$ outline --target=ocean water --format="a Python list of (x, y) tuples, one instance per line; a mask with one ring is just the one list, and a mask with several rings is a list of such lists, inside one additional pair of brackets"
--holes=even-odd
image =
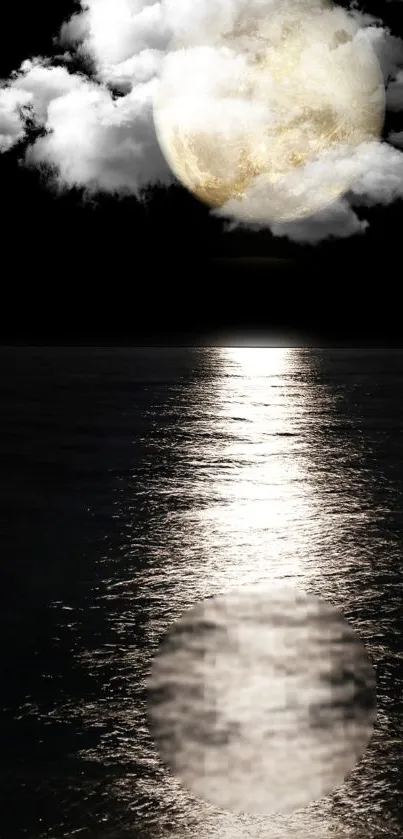
[[(401, 414), (403, 391), (403, 351), (213, 347), (189, 349), (4, 348), (0, 353), (1, 407), (0, 434), (1, 610), (1, 788), (0, 837), (57, 838), (79, 836), (100, 839), (182, 839), (195, 836), (205, 839), (372, 839), (401, 837), (403, 643), (402, 638), (403, 428)], [(199, 800), (173, 775), (158, 754), (147, 716), (147, 687), (152, 661), (172, 623), (205, 598), (223, 596), (249, 586), (272, 588), (291, 585), (336, 607), (365, 646), (377, 679), (377, 713), (374, 734), (362, 758), (336, 791), (288, 815), (233, 813)]]

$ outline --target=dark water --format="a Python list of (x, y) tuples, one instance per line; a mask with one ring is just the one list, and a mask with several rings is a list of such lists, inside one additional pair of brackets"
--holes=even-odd
[[(0, 355), (1, 409), (1, 790), (0, 837), (76, 837), (112, 839), (198, 836), (202, 839), (326, 839), (374, 839), (401, 836), (403, 643), (401, 633), (403, 500), (403, 350), (196, 349), (3, 349)], [(162, 766), (148, 729), (145, 708), (145, 682), (162, 634), (183, 611), (203, 598), (249, 584), (294, 583), (337, 606), (366, 645), (377, 674), (378, 710), (375, 733), (362, 760), (335, 793), (287, 817), (233, 815), (197, 801)]]

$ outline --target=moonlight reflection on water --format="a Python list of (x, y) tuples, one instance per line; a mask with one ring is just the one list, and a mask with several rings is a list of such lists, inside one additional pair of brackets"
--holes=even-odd
[(199, 797), (216, 806), (235, 812), (265, 813), (294, 811), (332, 792), (352, 769), (364, 751), (371, 737), (375, 713), (375, 675), (363, 645), (338, 611), (325, 602), (289, 587), (282, 589), (256, 586), (204, 601), (174, 624), (161, 646), (149, 679), (149, 718), (163, 759), (187, 788)]

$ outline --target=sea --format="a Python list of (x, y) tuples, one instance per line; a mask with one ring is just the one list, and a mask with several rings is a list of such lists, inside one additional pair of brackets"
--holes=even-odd
[[(3, 347), (0, 351), (1, 412), (0, 417), (0, 595), (1, 599), (0, 712), (0, 839), (82, 839), (397, 839), (402, 836), (403, 538), (403, 349), (217, 346), (185, 348)], [(376, 677), (376, 718), (368, 745), (356, 764), (333, 791), (291, 812), (237, 812), (197, 797), (163, 760), (150, 722), (148, 680), (164, 639), (184, 617), (204, 603), (219, 603), (248, 589), (271, 591), (284, 585), (320, 600), (341, 615), (365, 650)], [(282, 610), (282, 625), (296, 625), (291, 603)]]

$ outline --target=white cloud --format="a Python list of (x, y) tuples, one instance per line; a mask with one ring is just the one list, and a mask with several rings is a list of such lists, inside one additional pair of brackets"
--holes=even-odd
[[(147, 185), (170, 182), (172, 175), (161, 153), (155, 132), (152, 108), (163, 59), (167, 54), (172, 36), (198, 38), (200, 45), (208, 35), (231, 29), (238, 14), (246, 18), (252, 8), (256, 14), (274, 13), (279, 4), (283, 11), (296, 2), (314, 9), (321, 0), (218, 0), (213, 4), (207, 0), (81, 0), (81, 10), (61, 27), (59, 44), (69, 50), (64, 67), (52, 65), (52, 59), (29, 59), (0, 86), (0, 151), (7, 151), (25, 137), (28, 117), (45, 131), (27, 144), (26, 161), (29, 165), (49, 165), (53, 173), (51, 180), (61, 187), (81, 186), (89, 193), (106, 192), (139, 195)], [(403, 179), (402, 132), (391, 132), (388, 143), (378, 143), (337, 164), (342, 172), (357, 172), (354, 187), (347, 196), (307, 219), (270, 227), (275, 235), (288, 235), (298, 241), (317, 241), (328, 236), (348, 236), (365, 230), (366, 222), (359, 219), (352, 208), (356, 205), (386, 204), (401, 196)], [(356, 27), (364, 27), (381, 65), (387, 87), (387, 106), (392, 110), (403, 110), (403, 41), (391, 35), (378, 19), (365, 15), (353, 6), (350, 19)], [(89, 56), (95, 69), (92, 78), (69, 71), (69, 56)], [(203, 71), (209, 70), (212, 85), (217, 83), (217, 56), (210, 55)], [(248, 117), (259, 121), (261, 111), (249, 104)], [(240, 111), (232, 114), (234, 126), (246, 116)], [(225, 87), (226, 79), (223, 68), (219, 83)], [(262, 195), (255, 192), (253, 200), (262, 202)], [(319, 176), (320, 168), (312, 169), (312, 177)], [(123, 94), (118, 98), (113, 94), (117, 89)], [(198, 105), (194, 90), (193, 101)]]
[(19, 72), (14, 74), (9, 89), (15, 96), (28, 94), (33, 114), (40, 123), (44, 123), (50, 103), (55, 99), (62, 97), (71, 91), (79, 89), (83, 82), (83, 77), (79, 75), (71, 75), (66, 68), (58, 66), (54, 67), (46, 61), (38, 59), (24, 61)]
[(49, 103), (45, 125), (48, 133), (37, 140), (28, 150), (27, 161), (31, 164), (46, 163), (56, 167), (59, 183), (69, 186), (84, 186), (89, 194), (101, 191), (137, 195), (151, 183), (167, 183), (172, 177), (162, 156), (154, 133), (151, 129), (152, 121), (151, 106), (153, 81), (136, 87), (126, 96), (114, 101), (108, 91), (92, 83), (83, 80), (80, 86), (53, 100)]
[(110, 65), (107, 69), (103, 68), (98, 71), (98, 77), (103, 79), (116, 89), (126, 93), (133, 87), (156, 78), (159, 74), (164, 56), (162, 52), (152, 48), (143, 50), (139, 53), (116, 65)]
[(161, 2), (154, 2), (154, 0), (82, 0), (83, 12), (79, 15), (74, 15), (72, 19), (62, 27), (61, 35), (64, 44), (75, 43), (81, 39), (82, 44), (81, 49), (92, 57), (102, 75), (111, 69), (146, 50), (153, 49), (165, 51), (172, 35), (164, 16)]
[(395, 132), (391, 131), (388, 137), (389, 144), (390, 143), (393, 145), (398, 147), (401, 146), (403, 147), (403, 131), (397, 132)]
[(399, 38), (392, 35), (387, 27), (376, 25), (369, 25), (364, 28), (365, 37), (368, 39), (377, 57), (383, 72), (385, 83), (389, 83), (394, 80), (398, 72), (399, 65), (403, 63), (403, 41)]
[(59, 41), (61, 45), (75, 45), (73, 46), (81, 45), (90, 34), (90, 23), (86, 12), (81, 11), (72, 15), (68, 21), (62, 24), (59, 35)]
[(24, 114), (31, 102), (32, 96), (29, 92), (21, 90), (6, 87), (0, 90), (0, 152), (8, 151), (20, 140), (24, 138), (25, 134), (25, 123)]
[(388, 109), (394, 111), (399, 111), (403, 109), (403, 71), (401, 70), (397, 72), (397, 73), (393, 81), (388, 85), (386, 101)]
[[(274, 235), (287, 237), (299, 242), (316, 242), (328, 237), (346, 237), (364, 231), (368, 226), (366, 221), (359, 219), (353, 208), (359, 206), (385, 205), (403, 197), (403, 154), (385, 142), (362, 143), (353, 153), (344, 151), (343, 147), (327, 154), (321, 160), (306, 166), (299, 177), (297, 172), (293, 172), (284, 186), (292, 193), (296, 191), (303, 196), (301, 203), (309, 202), (311, 190), (316, 197), (318, 188), (331, 188), (335, 184), (344, 182), (351, 185), (347, 197), (342, 197), (326, 206), (314, 215), (287, 222), (270, 223), (270, 228)], [(272, 214), (277, 200), (276, 192), (257, 180), (238, 206), (234, 198), (215, 213), (227, 218), (261, 219), (261, 224)]]
[(396, 149), (384, 142), (377, 144), (370, 144), (359, 150), (359, 168), (351, 189), (351, 200), (354, 205), (369, 206), (376, 204), (387, 205), (398, 199), (403, 197), (403, 155)]
[(271, 230), (274, 235), (286, 237), (301, 244), (315, 244), (325, 239), (334, 238), (347, 238), (353, 235), (364, 233), (369, 225), (367, 221), (360, 219), (345, 199), (340, 199), (316, 214), (310, 217), (309, 222), (303, 219), (282, 224), (271, 224)]
[[(359, 218), (345, 198), (341, 198), (324, 208), (319, 212), (309, 217), (309, 220), (301, 219), (279, 223), (274, 223), (270, 225), (271, 232), (276, 236), (286, 238), (301, 244), (309, 244), (313, 245), (325, 239), (334, 238), (347, 238), (351, 236), (364, 233), (369, 225), (367, 221)], [(238, 229), (241, 225), (240, 221), (232, 219), (226, 223), (226, 230), (231, 231)], [(251, 229), (258, 230), (268, 225), (251, 224)]]
[[(50, 60), (37, 59), (25, 61), (0, 91), (0, 123), (1, 149), (5, 150), (24, 137), (24, 116), (19, 105), (29, 106), (29, 115), (47, 132), (27, 147), (26, 162), (30, 165), (48, 165), (54, 170), (50, 183), (61, 187), (83, 187), (87, 193), (107, 192), (140, 195), (142, 190), (151, 184), (172, 182), (172, 175), (161, 153), (155, 133), (152, 111), (153, 96), (163, 54), (170, 36), (162, 19), (161, 4), (138, 0), (82, 0), (83, 11), (62, 26), (60, 40), (61, 44), (89, 56), (96, 66), (94, 77), (89, 79), (78, 73), (69, 73), (68, 67), (52, 66)], [(123, 90), (125, 95), (115, 99), (112, 89)]]
[(24, 137), (24, 120), (20, 110), (21, 103), (25, 106), (25, 113), (34, 118), (37, 125), (45, 129), (46, 135), (35, 140), (26, 150), (27, 165), (48, 165), (54, 170), (50, 183), (59, 187), (83, 187), (88, 194), (104, 192), (139, 195), (150, 183), (167, 183), (172, 181), (172, 175), (162, 155), (155, 134), (152, 112), (153, 92), (156, 84), (157, 61), (152, 53), (146, 51), (131, 59), (131, 76), (127, 68), (126, 76), (131, 82), (127, 95), (115, 99), (108, 87), (77, 73), (72, 75), (65, 67), (53, 66), (46, 60), (26, 60), (4, 89), (0, 91), (0, 115), (1, 147), (5, 150)]

